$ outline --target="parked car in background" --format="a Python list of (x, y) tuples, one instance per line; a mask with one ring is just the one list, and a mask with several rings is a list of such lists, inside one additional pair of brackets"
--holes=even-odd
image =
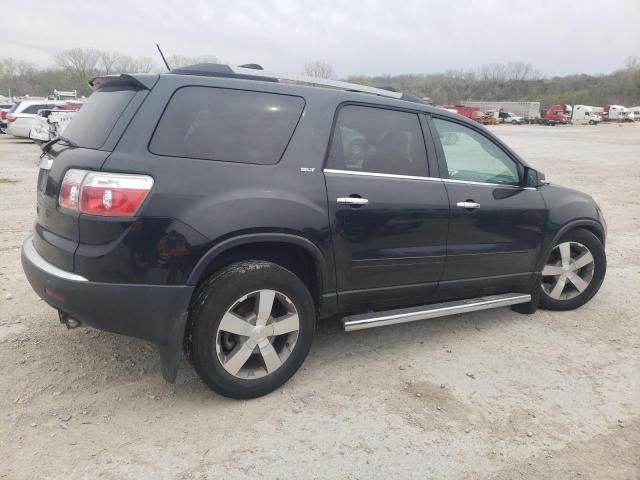
[(77, 92), (76, 90), (70, 91), (60, 91), (56, 89), (55, 88), (52, 96), (54, 100), (67, 101), (71, 100), (75, 100), (79, 97), (77, 97)]
[(619, 105), (608, 105), (604, 107), (602, 119), (605, 121), (615, 121), (620, 122), (625, 121), (626, 115), (630, 112), (625, 106)]
[(13, 108), (7, 115), (8, 127), (7, 125), (6, 133), (19, 138), (29, 138), (33, 120), (37, 114), (39, 110), (46, 109), (50, 109), (64, 104), (64, 101), (52, 101), (45, 99), (29, 99), (22, 101)]
[(470, 107), (462, 105), (457, 105), (454, 107), (458, 114), (464, 116), (481, 124), (488, 124), (492, 123), (488, 115), (487, 115), (477, 107)]
[(586, 304), (599, 290), (606, 272), (606, 226), (601, 210), (590, 195), (549, 183), (501, 140), (475, 121), (432, 107), (414, 96), (355, 84), (220, 65), (202, 64), (173, 70), (168, 74), (133, 74), (93, 79), (94, 93), (61, 137), (44, 147), (37, 184), (35, 228), (22, 247), (22, 266), (36, 294), (58, 311), (60, 321), (71, 327), (84, 323), (104, 330), (139, 337), (159, 346), (163, 377), (174, 382), (183, 349), (205, 384), (223, 395), (238, 398), (260, 397), (283, 384), (299, 369), (308, 353), (319, 320), (339, 316), (346, 332), (504, 306), (529, 314), (537, 309), (570, 310)]
[(553, 126), (560, 124), (567, 124), (571, 116), (572, 110), (572, 106), (565, 104), (555, 104), (550, 106), (545, 114), (542, 119), (542, 123)]
[(572, 111), (570, 119), (572, 123), (577, 124), (584, 124), (595, 125), (601, 122), (601, 117), (595, 112), (591, 106), (581, 105), (575, 105)]
[(63, 134), (65, 129), (74, 117), (76, 112), (81, 108), (82, 102), (68, 102), (53, 109), (47, 109), (39, 110), (37, 115), (33, 119), (30, 133), (30, 137), (34, 142), (39, 143), (47, 142), (57, 136)]
[(525, 121), (524, 117), (513, 114), (515, 113), (510, 112), (506, 112), (502, 111), (503, 112), (499, 112), (499, 116), (501, 123), (519, 124), (523, 124)]
[(630, 107), (629, 110), (632, 114), (633, 112), (633, 120), (636, 121), (640, 121), (640, 106), (636, 106), (634, 107)]
[(15, 104), (11, 102), (2, 102), (0, 105), (0, 133), (4, 134), (7, 127), (7, 114)]
[(518, 117), (522, 117), (525, 123), (535, 123), (541, 118), (540, 111), (541, 107), (539, 102), (496, 101), (478, 101), (466, 100), (459, 103), (469, 107), (476, 107), (484, 111), (491, 111), (508, 112), (514, 114)]

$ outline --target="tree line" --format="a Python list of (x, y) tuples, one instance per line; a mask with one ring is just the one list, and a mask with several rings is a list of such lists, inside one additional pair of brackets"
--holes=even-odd
[[(599, 75), (578, 74), (563, 76), (545, 77), (533, 66), (524, 62), (514, 62), (484, 65), (475, 70), (453, 70), (435, 74), (414, 74), (378, 76), (350, 76), (346, 80), (350, 82), (379, 87), (389, 87), (422, 97), (429, 97), (436, 105), (454, 105), (465, 100), (486, 100), (539, 101), (544, 105), (561, 103), (595, 105), (618, 104), (630, 106), (640, 105), (640, 60), (636, 57), (628, 59), (624, 67), (611, 73)], [(14, 95), (46, 96), (55, 90), (77, 90), (80, 95), (89, 95), (91, 91), (87, 81), (96, 76), (120, 73), (144, 73), (165, 71), (164, 67), (149, 57), (134, 57), (120, 53), (93, 49), (75, 48), (60, 52), (54, 59), (54, 65), (48, 68), (39, 68), (30, 63), (12, 58), (0, 59), (0, 95), (8, 96), (9, 90)], [(304, 63), (302, 70), (307, 75), (324, 78), (337, 78), (334, 68), (326, 62), (313, 61)], [(218, 63), (215, 56), (194, 57), (174, 55), (167, 58), (169, 65), (173, 68), (196, 63), (209, 62)]]
[[(92, 92), (88, 82), (96, 76), (122, 73), (148, 73), (166, 71), (165, 65), (161, 66), (149, 57), (136, 57), (116, 52), (86, 48), (74, 48), (57, 53), (54, 58), (54, 65), (48, 68), (39, 68), (31, 63), (10, 57), (0, 59), (0, 95), (9, 96), (9, 91), (14, 96), (48, 96), (55, 90), (76, 90), (79, 95), (88, 95)], [(218, 59), (213, 56), (202, 56), (198, 57), (177, 55), (167, 57), (168, 64), (173, 68), (192, 64), (208, 62), (217, 63)]]
[(619, 104), (630, 106), (640, 105), (640, 60), (635, 57), (627, 60), (625, 67), (608, 74), (595, 75), (577, 74), (544, 78), (532, 65), (520, 62), (501, 64), (485, 65), (476, 70), (459, 71), (454, 70), (436, 74), (413, 74), (390, 76), (352, 76), (346, 79), (350, 82), (379, 87), (391, 87), (399, 91), (412, 93), (420, 97), (429, 97), (436, 105), (454, 105), (465, 100), (488, 101), (539, 101), (543, 106), (559, 103), (601, 106), (612, 104)]

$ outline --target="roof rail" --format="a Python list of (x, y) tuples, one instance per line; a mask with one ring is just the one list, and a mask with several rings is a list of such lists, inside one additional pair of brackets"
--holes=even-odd
[(238, 75), (243, 75), (255, 77), (264, 77), (272, 79), (275, 78), (281, 81), (286, 81), (333, 88), (349, 91), (365, 93), (398, 99), (402, 98), (403, 94), (398, 92), (341, 81), (320, 78), (296, 74), (287, 74), (264, 71), (251, 68), (235, 67), (230, 67), (233, 72)]
[(248, 64), (236, 67), (222, 64), (204, 63), (172, 69), (169, 73), (187, 75), (217, 76), (220, 77), (237, 77), (245, 79), (275, 82), (287, 82), (334, 88), (349, 91), (365, 93), (392, 98), (399, 99), (403, 99), (403, 94), (399, 92), (340, 81), (325, 79), (302, 75), (277, 73), (265, 71), (258, 64)]

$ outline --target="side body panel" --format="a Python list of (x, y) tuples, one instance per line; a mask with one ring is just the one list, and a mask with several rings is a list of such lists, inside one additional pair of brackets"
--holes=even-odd
[[(145, 219), (163, 218), (174, 219), (191, 230), (196, 243), (189, 243), (188, 248), (197, 250), (198, 254), (191, 256), (182, 281), (197, 282), (198, 278), (189, 274), (197, 264), (197, 260), (222, 242), (239, 237), (268, 234), (297, 237), (307, 240), (321, 252), (325, 276), (323, 293), (335, 291), (333, 257), (327, 213), (327, 199), (321, 167), (327, 144), (335, 105), (324, 95), (314, 93), (312, 88), (305, 97), (305, 108), (292, 138), (280, 162), (274, 165), (259, 165), (163, 156), (150, 153), (148, 143), (170, 96), (179, 88), (191, 85), (291, 94), (291, 86), (268, 82), (238, 81), (226, 79), (168, 75), (161, 78), (125, 132), (118, 146), (101, 168), (106, 171), (139, 173), (151, 175), (154, 179), (153, 192), (140, 214)], [(86, 245), (87, 254), (105, 246), (93, 242), (93, 246)], [(115, 241), (118, 226), (104, 240)], [(83, 237), (81, 232), (81, 244), (90, 243), (88, 237)]]
[[(442, 181), (417, 178), (395, 178), (391, 176), (354, 175), (349, 173), (329, 170), (325, 172), (329, 202), (329, 208), (336, 260), (337, 285), (340, 304), (347, 309), (365, 305), (372, 306), (410, 304), (420, 300), (429, 302), (429, 294), (433, 293), (442, 275), (444, 264), (449, 214), (447, 194)], [(358, 195), (370, 201), (367, 205), (359, 207), (337, 204), (337, 198)]]
[[(441, 298), (459, 298), (511, 291), (524, 292), (530, 290), (530, 281), (536, 269), (544, 237), (548, 211), (541, 193), (535, 188), (456, 180), (450, 180), (444, 151), (433, 121), (428, 120), (438, 155), (439, 169), (449, 197), (451, 213), (447, 246), (447, 258), (440, 288)], [(515, 162), (521, 179), (524, 172), (524, 165), (516, 155), (496, 138), (481, 127), (467, 124), (470, 128), (491, 141)], [(479, 208), (464, 208), (465, 203), (477, 204)]]

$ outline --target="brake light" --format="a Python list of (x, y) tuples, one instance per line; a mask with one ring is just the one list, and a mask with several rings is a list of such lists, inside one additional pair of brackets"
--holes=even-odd
[(2, 120), (6, 120), (7, 118), (7, 111), (2, 111), (0, 115), (0, 117)]
[(16, 121), (17, 117), (13, 116), (15, 115), (10, 114), (6, 116), (8, 117), (7, 118), (8, 122), (12, 122)]
[(130, 217), (135, 215), (146, 198), (153, 185), (153, 179), (147, 175), (124, 174), (86, 171), (82, 170), (72, 169), (65, 174), (59, 194), (59, 203), (61, 207), (90, 215), (118, 217)]

